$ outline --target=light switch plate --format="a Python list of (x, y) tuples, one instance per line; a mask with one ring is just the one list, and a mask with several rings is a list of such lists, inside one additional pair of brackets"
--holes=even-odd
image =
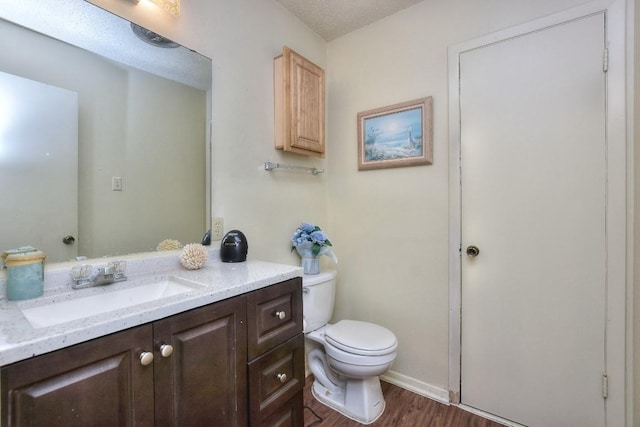
[(122, 191), (122, 179), (123, 178), (114, 176), (113, 178), (112, 176), (112, 190), (115, 191)]

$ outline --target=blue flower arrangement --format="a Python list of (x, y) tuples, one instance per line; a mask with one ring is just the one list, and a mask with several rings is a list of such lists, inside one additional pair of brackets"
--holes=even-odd
[(295, 249), (302, 258), (316, 258), (322, 255), (327, 255), (337, 263), (337, 258), (331, 248), (333, 246), (325, 232), (319, 227), (311, 223), (302, 223), (291, 238), (292, 244), (292, 251)]

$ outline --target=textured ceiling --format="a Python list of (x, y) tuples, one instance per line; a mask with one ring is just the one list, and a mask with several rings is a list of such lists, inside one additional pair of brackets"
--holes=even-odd
[(423, 0), (276, 0), (295, 15), (325, 40), (330, 41), (339, 37), (422, 1)]

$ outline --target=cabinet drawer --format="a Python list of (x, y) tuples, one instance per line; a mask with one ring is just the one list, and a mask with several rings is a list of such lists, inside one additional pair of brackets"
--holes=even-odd
[(298, 392), (293, 398), (279, 407), (272, 414), (256, 423), (251, 424), (252, 427), (294, 427), (303, 426), (304, 422), (304, 415), (303, 411), (304, 405), (302, 392)]
[(255, 291), (247, 295), (248, 345), (248, 360), (252, 360), (261, 354), (283, 343), (302, 332), (302, 278), (296, 278)]
[(250, 417), (252, 425), (259, 425), (262, 421), (280, 411), (284, 404), (302, 391), (304, 383), (304, 336), (300, 333), (298, 336), (249, 363)]

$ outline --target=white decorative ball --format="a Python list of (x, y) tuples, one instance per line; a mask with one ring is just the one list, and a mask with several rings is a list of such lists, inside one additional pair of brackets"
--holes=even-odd
[(199, 243), (191, 243), (184, 246), (180, 255), (179, 256), (179, 260), (182, 266), (188, 269), (192, 270), (199, 269), (203, 267), (208, 257), (208, 251), (206, 247)]

